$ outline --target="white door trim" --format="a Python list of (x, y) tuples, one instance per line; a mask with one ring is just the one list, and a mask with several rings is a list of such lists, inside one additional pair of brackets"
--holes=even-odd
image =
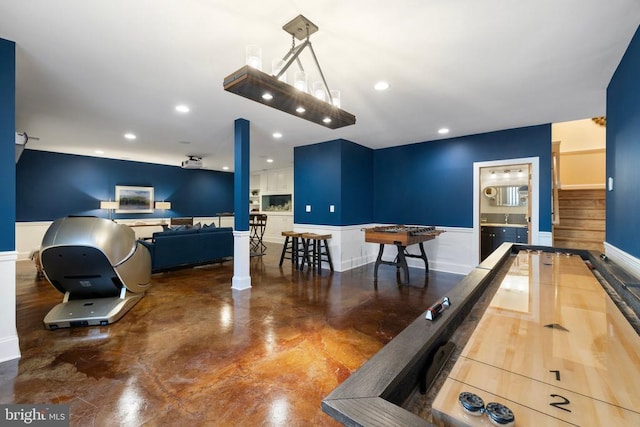
[(477, 243), (472, 247), (473, 257), (478, 264), (480, 260), (480, 196), (481, 192), (480, 185), (480, 168), (487, 167), (505, 166), (515, 164), (531, 164), (531, 181), (532, 185), (530, 190), (531, 198), (530, 202), (531, 206), (530, 241), (533, 246), (539, 244), (539, 179), (540, 175), (539, 170), (539, 157), (529, 157), (480, 162), (474, 162), (473, 179), (473, 241)]

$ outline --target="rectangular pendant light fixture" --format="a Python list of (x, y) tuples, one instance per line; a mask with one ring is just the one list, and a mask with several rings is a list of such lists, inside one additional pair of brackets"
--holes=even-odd
[(307, 120), (329, 128), (334, 129), (355, 124), (356, 119), (354, 115), (335, 106), (308, 93), (301, 91), (271, 75), (265, 73), (247, 65), (225, 78), (223, 85), (225, 90)]
[[(294, 41), (293, 46), (281, 62), (286, 65), (278, 69), (278, 73), (274, 75), (267, 74), (256, 68), (246, 65), (225, 78), (223, 84), (225, 90), (293, 115), (332, 129), (355, 124), (356, 116), (338, 107), (340, 100), (332, 97), (339, 91), (330, 91), (308, 37), (319, 29), (304, 16), (299, 15), (282, 28), (291, 35)], [(299, 55), (308, 46), (321, 77), (327, 100), (321, 99), (295, 87), (280, 79), (294, 61), (304, 71), (300, 62)], [(295, 47), (295, 39), (306, 41)]]

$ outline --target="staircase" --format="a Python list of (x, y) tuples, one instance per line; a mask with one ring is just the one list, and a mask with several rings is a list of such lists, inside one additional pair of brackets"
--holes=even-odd
[(553, 246), (560, 247), (592, 250), (604, 253), (605, 227), (605, 189), (590, 189), (588, 190), (558, 190), (559, 214), (559, 223), (553, 225)]

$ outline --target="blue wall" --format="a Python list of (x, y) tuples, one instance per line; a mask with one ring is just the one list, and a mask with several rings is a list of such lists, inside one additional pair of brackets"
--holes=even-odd
[(0, 219), (0, 251), (11, 251), (15, 250), (15, 146), (15, 43), (0, 38)]
[(343, 159), (341, 167), (342, 181), (342, 209), (340, 212), (340, 216), (342, 224), (364, 224), (373, 222), (373, 203), (374, 199), (373, 182), (371, 178), (373, 175), (373, 160), (374, 150), (362, 146), (348, 141), (342, 140), (341, 146)]
[[(423, 224), (458, 227), (473, 227), (473, 162), (530, 157), (540, 157), (540, 231), (551, 231), (551, 125), (547, 124), (436, 141), (419, 143), (384, 149), (372, 150), (345, 140), (338, 140), (294, 148), (294, 171), (295, 193), (294, 222), (301, 224), (348, 225), (376, 222), (385, 223)], [(329, 204), (336, 204), (336, 214), (328, 213)], [(305, 205), (312, 205), (312, 213), (305, 212)]]
[(613, 191), (607, 191), (606, 208), (606, 241), (616, 247), (640, 259), (640, 99), (640, 28), (634, 36), (608, 87), (607, 93), (606, 160), (607, 177), (614, 177)]
[[(373, 193), (372, 179), (373, 173), (373, 150), (343, 139), (294, 148), (294, 222), (301, 224), (347, 225), (369, 223), (372, 219)], [(309, 204), (312, 208), (311, 212), (306, 212), (305, 208)], [(335, 211), (331, 214), (329, 205), (334, 205)]]
[(377, 150), (374, 153), (374, 222), (385, 223), (422, 224), (459, 227), (473, 227), (473, 163), (478, 162), (513, 158), (540, 157), (540, 231), (551, 231), (551, 126), (547, 124), (462, 137)]
[(154, 187), (155, 201), (166, 200), (171, 202), (173, 208), (169, 211), (159, 210), (145, 214), (114, 214), (114, 219), (125, 218), (144, 219), (148, 218), (186, 216), (214, 216), (219, 212), (233, 211), (233, 173), (203, 170), (188, 170), (178, 167), (30, 150), (26, 149), (16, 167), (16, 188), (17, 192), (16, 221), (47, 221), (70, 215), (91, 215), (108, 217), (108, 213), (99, 209), (100, 200), (115, 200), (115, 185), (148, 186)]
[[(327, 142), (299, 147), (294, 147), (294, 222), (302, 224), (312, 224), (341, 225), (338, 216), (329, 214), (328, 207), (332, 203), (340, 207), (341, 191), (341, 140)], [(307, 205), (311, 205), (311, 212), (304, 211)]]

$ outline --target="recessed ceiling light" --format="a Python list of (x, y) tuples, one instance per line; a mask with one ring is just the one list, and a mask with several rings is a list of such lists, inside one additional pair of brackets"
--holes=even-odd
[(331, 118), (327, 117), (326, 116), (323, 120), (323, 122), (328, 124), (329, 123), (331, 122)]
[(389, 88), (389, 84), (387, 82), (383, 81), (380, 81), (376, 83), (375, 82), (374, 89), (378, 91), (382, 91), (387, 89)]
[(94, 150), (95, 154), (104, 154), (104, 151), (102, 150), (95, 150), (95, 152)]
[(225, 170), (229, 170), (229, 167), (227, 166), (223, 166), (222, 169)]
[(278, 138), (282, 138), (283, 134), (279, 132), (275, 132), (272, 134), (273, 138), (280, 139)]
[(439, 134), (447, 134), (449, 133), (449, 129), (447, 128), (440, 128), (438, 131)]
[(301, 113), (303, 113), (307, 110), (304, 107), (300, 106), (296, 108), (296, 112)]
[(182, 105), (177, 105), (175, 108), (176, 111), (182, 113), (186, 113), (190, 111), (190, 109), (188, 106), (181, 104)]
[(268, 163), (273, 163), (274, 161), (273, 159), (269, 158), (267, 158), (266, 161)]
[(132, 133), (126, 133), (124, 134), (124, 138), (125, 138), (129, 140), (134, 140), (136, 139), (136, 135)]
[(267, 92), (262, 95), (262, 98), (265, 100), (269, 100), (273, 99), (273, 95)]

